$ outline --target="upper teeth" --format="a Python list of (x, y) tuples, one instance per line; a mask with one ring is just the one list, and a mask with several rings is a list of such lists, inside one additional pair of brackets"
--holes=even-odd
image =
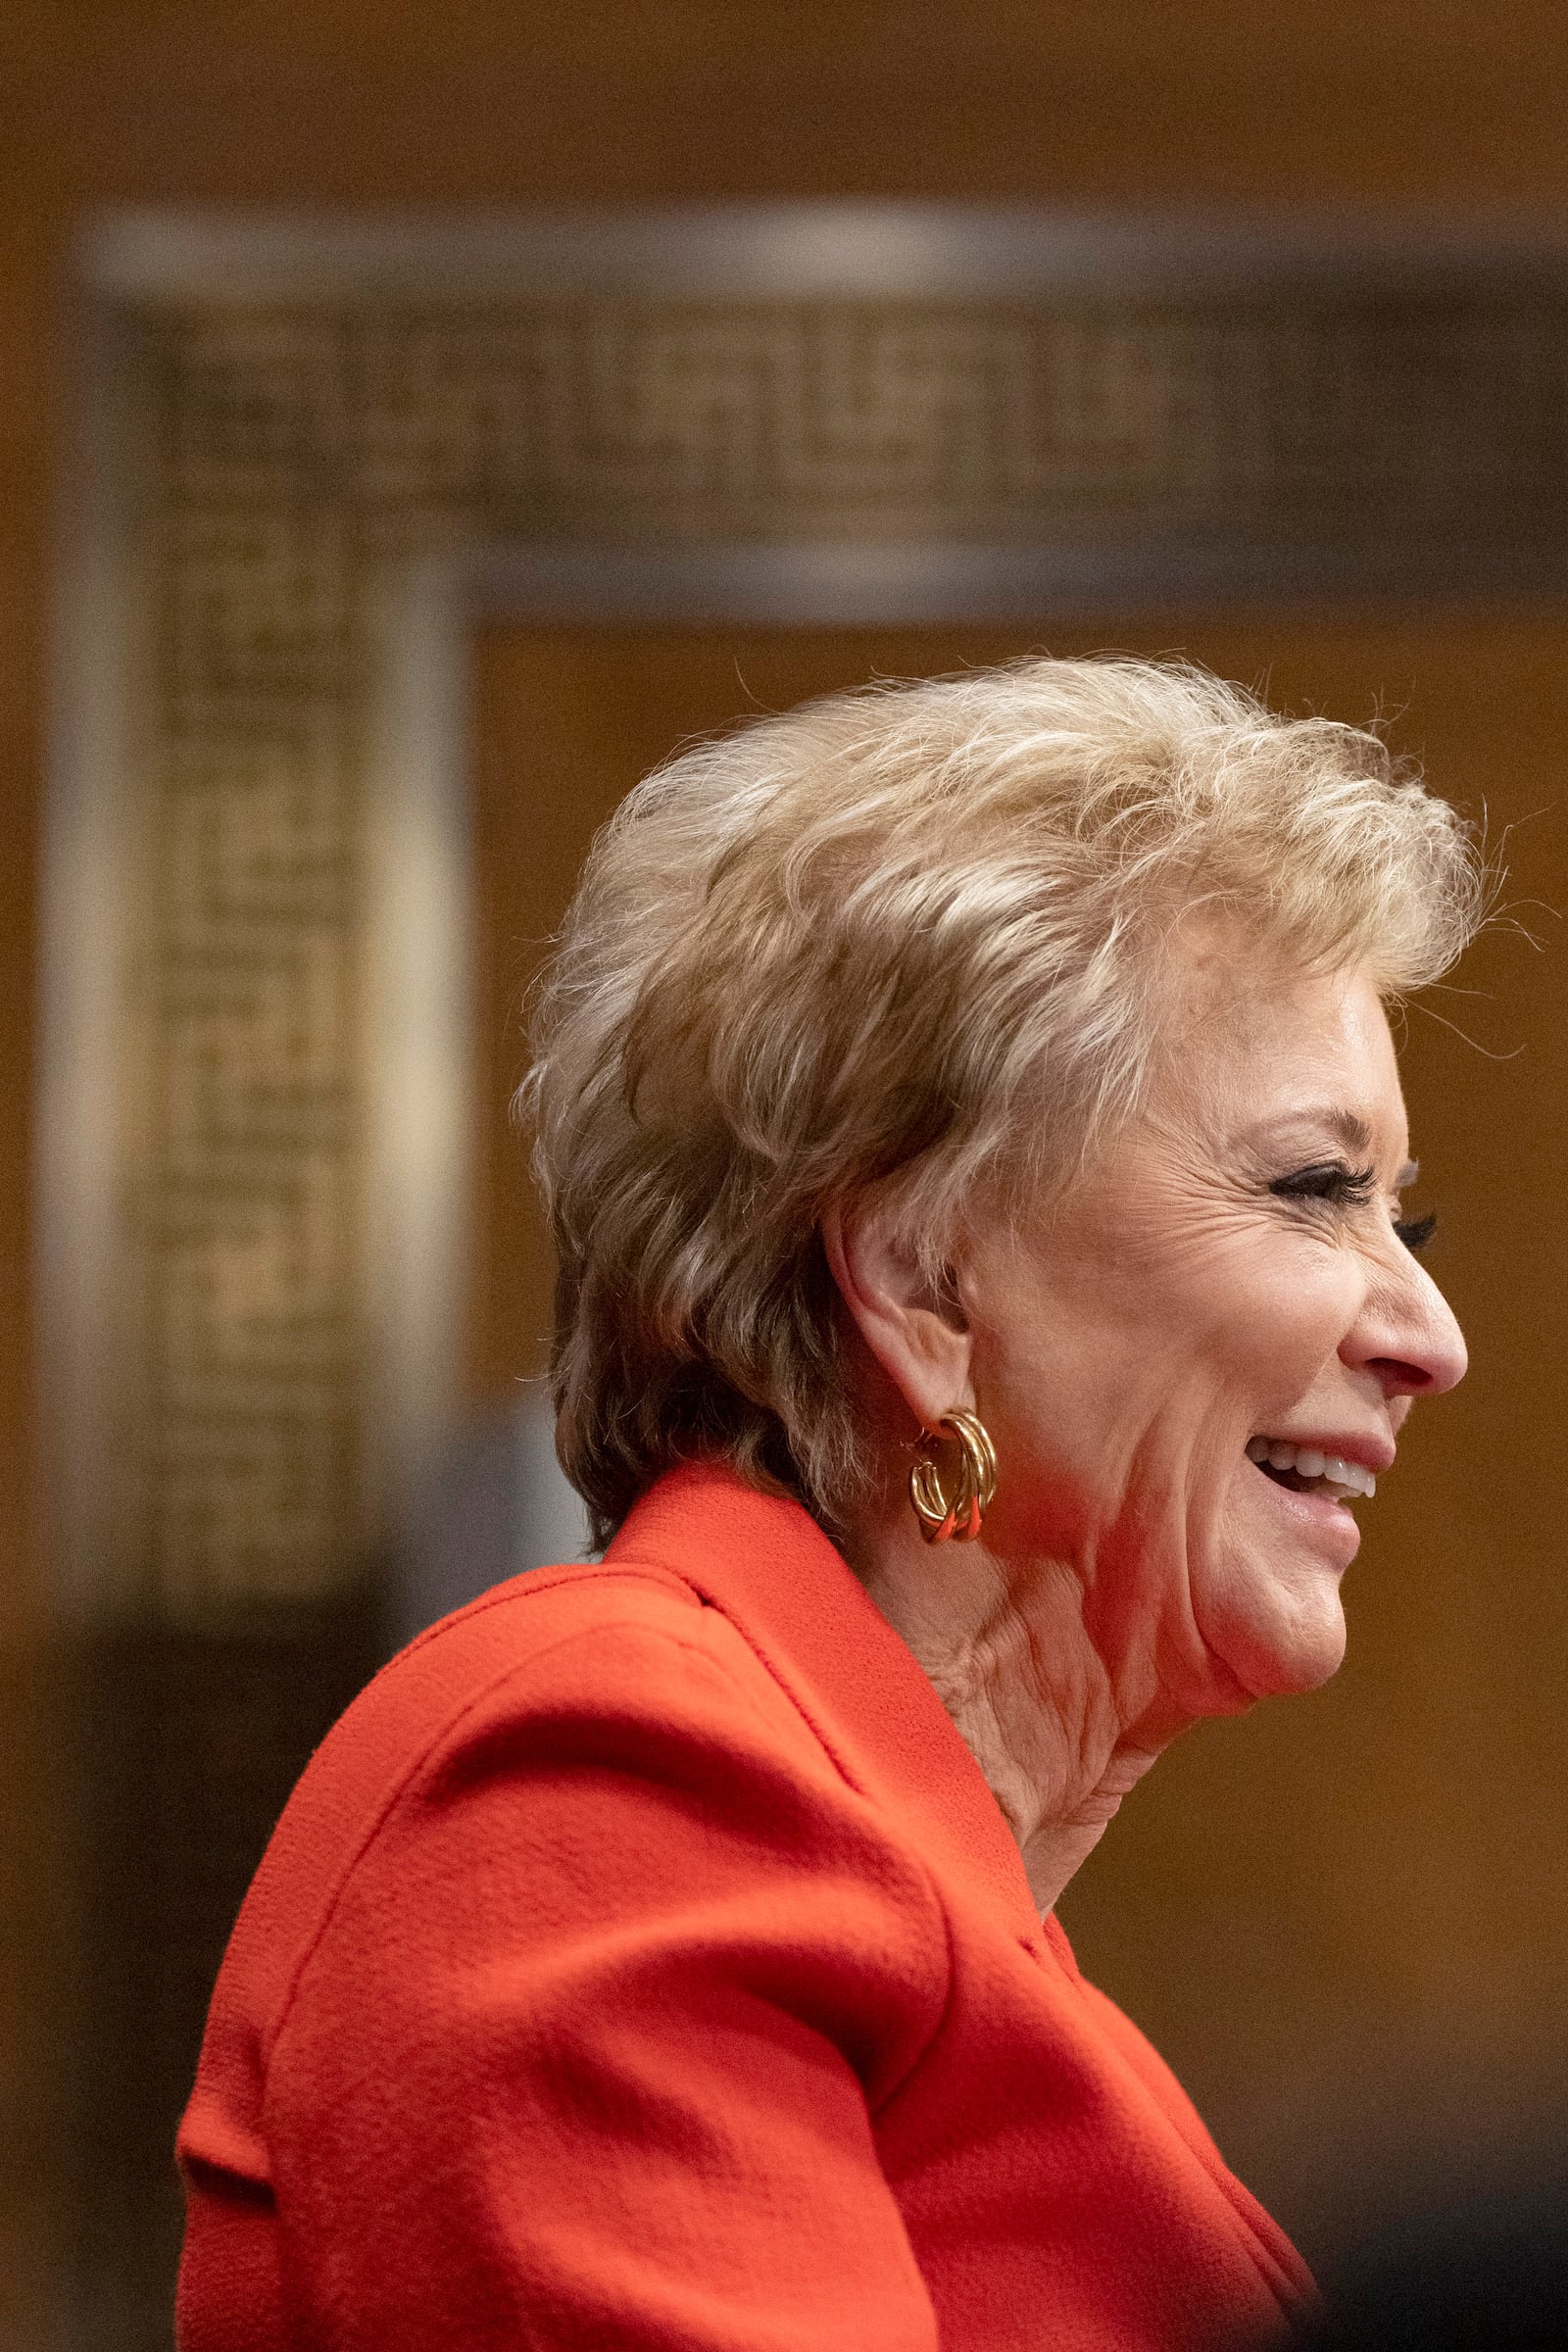
[(1375, 1477), (1363, 1466), (1313, 1448), (1260, 1436), (1250, 1439), (1245, 1448), (1250, 1459), (1258, 1464), (1267, 1463), (1276, 1470), (1295, 1469), (1302, 1479), (1323, 1481), (1345, 1493), (1372, 1496), (1375, 1493)]

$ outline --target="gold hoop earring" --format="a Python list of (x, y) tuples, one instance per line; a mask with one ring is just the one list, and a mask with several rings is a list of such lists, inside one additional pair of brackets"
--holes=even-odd
[[(998, 1464), (991, 1437), (976, 1414), (956, 1407), (939, 1418), (934, 1430), (923, 1430), (918, 1443), (920, 1450), (909, 1476), (909, 1496), (924, 1536), (929, 1543), (973, 1541), (980, 1533), (984, 1513), (994, 1498)], [(957, 1444), (961, 1458), (956, 1482), (951, 1494), (945, 1487), (934, 1447), (944, 1436)]]

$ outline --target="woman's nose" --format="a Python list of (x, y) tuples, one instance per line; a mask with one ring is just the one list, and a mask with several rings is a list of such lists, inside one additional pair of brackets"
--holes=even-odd
[(1387, 1397), (1440, 1395), (1453, 1388), (1464, 1377), (1469, 1357), (1458, 1322), (1439, 1288), (1413, 1258), (1407, 1257), (1396, 1281), (1377, 1284), (1370, 1293), (1362, 1313), (1340, 1350), (1343, 1360), (1376, 1374)]

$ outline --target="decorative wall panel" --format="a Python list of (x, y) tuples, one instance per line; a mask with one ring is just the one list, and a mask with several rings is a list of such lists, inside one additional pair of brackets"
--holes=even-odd
[[(182, 246), (176, 223), (99, 246), (88, 290), (115, 360), (92, 386), (101, 458), (93, 499), (117, 516), (112, 596), (127, 622), (122, 718), (82, 794), (120, 890), (116, 1007), (84, 1063), (64, 1021), (53, 1088), (118, 1087), (114, 1166), (72, 1167), (69, 1118), (54, 1146), (51, 1265), (71, 1259), (73, 1218), (95, 1193), (98, 1279), (74, 1307), (56, 1396), (75, 1589), (133, 1615), (209, 1621), (261, 1604), (327, 1597), (358, 1574), (384, 1508), (368, 1238), (377, 1219), (374, 1091), (365, 1042), (372, 836), (391, 682), (373, 616), (411, 565), (496, 547), (600, 551), (609, 570), (629, 551), (839, 547), (991, 552), (1016, 610), (1037, 618), (1067, 600), (1176, 598), (1255, 588), (1414, 592), (1568, 575), (1568, 273), (1550, 255), (1431, 255), (1144, 234), (1135, 246), (1014, 217), (814, 215), (780, 278), (780, 214), (625, 229), (520, 223), (468, 245), (466, 230), (266, 233), (228, 227)], [(72, 932), (70, 872), (56, 874), (54, 956), (102, 954)], [(71, 1473), (78, 1446), (108, 1465), (95, 1484)], [(72, 1394), (70, 1365), (92, 1361), (98, 1388)], [(96, 658), (79, 613), (74, 661)]]

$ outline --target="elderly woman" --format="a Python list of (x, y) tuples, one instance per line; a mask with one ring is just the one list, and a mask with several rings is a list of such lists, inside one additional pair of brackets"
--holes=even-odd
[(595, 849), (541, 1004), (530, 1097), (561, 1272), (554, 1368), (561, 1458), (589, 1504), (603, 1559), (519, 1577), (422, 1637), (363, 1694), (306, 1772), (234, 1931), (180, 2147), (190, 2211), (178, 2321), (183, 2351), (618, 2346), (674, 2352), (1156, 2352), (1287, 2328), (1311, 2294), (1299, 2258), (1226, 2168), (1176, 2082), (1131, 2024), (1079, 1976), (1053, 1906), (1131, 1787), (1184, 1726), (1324, 1682), (1342, 1657), (1341, 1580), (1411, 1402), (1459, 1380), (1464, 1348), (1399, 1209), (1412, 1171), (1386, 1004), (1442, 972), (1475, 924), (1479, 875), (1460, 823), (1362, 733), (1272, 716), (1243, 693), (1180, 666), (1047, 661), (835, 698), (686, 752), (636, 791)]

